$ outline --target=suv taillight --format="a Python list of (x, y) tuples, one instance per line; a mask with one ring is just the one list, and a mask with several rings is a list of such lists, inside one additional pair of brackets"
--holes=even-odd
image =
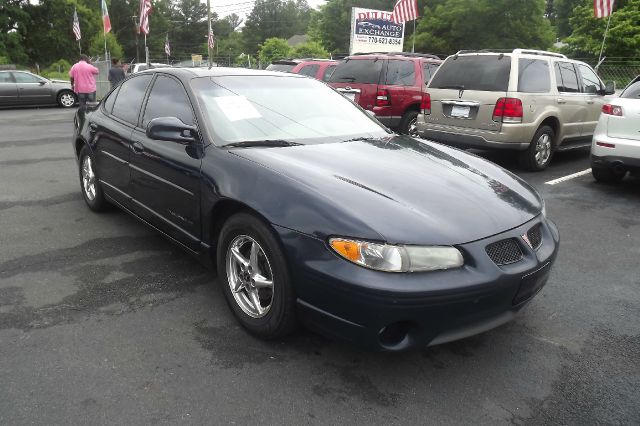
[(389, 93), (389, 91), (385, 89), (383, 90), (378, 90), (377, 92), (375, 105), (379, 107), (383, 106), (387, 106), (391, 105), (391, 101)]
[(498, 99), (494, 108), (493, 115), (493, 121), (507, 123), (522, 123), (523, 111), (521, 99), (504, 97)]
[(608, 104), (604, 104), (602, 107), (602, 113), (604, 114), (616, 116), (623, 116), (623, 112), (621, 106)]
[(421, 106), (420, 107), (423, 112), (423, 114), (428, 115), (430, 115), (431, 105), (431, 101), (430, 94), (426, 92), (422, 94)]

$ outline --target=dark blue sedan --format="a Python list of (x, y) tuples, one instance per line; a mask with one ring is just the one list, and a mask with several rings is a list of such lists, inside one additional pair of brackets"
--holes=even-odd
[(555, 225), (546, 218), (543, 199), (521, 179), (483, 159), (449, 147), (391, 133), (364, 110), (318, 80), (290, 74), (221, 68), (213, 69), (154, 69), (130, 76), (97, 106), (77, 111), (73, 144), (78, 161), (81, 189), (88, 207), (99, 212), (114, 204), (138, 218), (216, 268), (223, 292), (238, 321), (250, 332), (262, 338), (282, 337), (302, 323), (324, 334), (375, 349), (399, 350), (418, 345), (439, 344), (485, 331), (509, 321), (545, 285), (558, 250), (559, 235)]

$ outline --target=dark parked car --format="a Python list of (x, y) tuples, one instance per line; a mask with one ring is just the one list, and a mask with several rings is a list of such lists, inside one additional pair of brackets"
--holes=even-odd
[(50, 80), (26, 71), (4, 70), (0, 72), (0, 107), (21, 106), (58, 105), (65, 108), (73, 107), (76, 103), (77, 99), (69, 81), (57, 80)]
[(329, 79), (329, 84), (365, 109), (372, 111), (380, 122), (400, 133), (417, 136), (416, 122), (419, 113), (424, 107), (426, 85), (442, 62), (437, 56), (428, 54), (408, 53), (373, 53), (349, 56), (338, 65)]
[(73, 145), (78, 161), (82, 193), (89, 208), (99, 212), (114, 203), (216, 267), (226, 300), (240, 323), (252, 333), (263, 338), (281, 337), (292, 331), (299, 321), (318, 331), (376, 349), (397, 350), (458, 339), (496, 327), (512, 318), (545, 284), (558, 250), (558, 230), (545, 216), (543, 199), (521, 179), (485, 160), (445, 146), (392, 134), (357, 106), (323, 83), (292, 74), (238, 69), (153, 69), (130, 76), (97, 106), (80, 110), (76, 115)]

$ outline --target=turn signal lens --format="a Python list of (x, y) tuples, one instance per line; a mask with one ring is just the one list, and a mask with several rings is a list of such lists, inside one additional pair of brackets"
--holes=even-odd
[(337, 238), (333, 238), (328, 241), (332, 249), (341, 256), (348, 260), (361, 266), (376, 270), (390, 272), (406, 272), (429, 271), (461, 267), (464, 263), (462, 255), (456, 248), (445, 246), (406, 246), (385, 244)]

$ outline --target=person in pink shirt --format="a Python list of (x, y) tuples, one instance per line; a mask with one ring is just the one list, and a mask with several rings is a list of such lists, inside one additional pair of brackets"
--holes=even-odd
[(89, 56), (84, 55), (80, 55), (80, 60), (73, 65), (69, 72), (71, 83), (78, 97), (79, 105), (80, 107), (84, 107), (87, 102), (95, 102), (96, 98), (96, 84), (95, 75), (99, 74), (99, 70), (95, 66), (91, 65)]

